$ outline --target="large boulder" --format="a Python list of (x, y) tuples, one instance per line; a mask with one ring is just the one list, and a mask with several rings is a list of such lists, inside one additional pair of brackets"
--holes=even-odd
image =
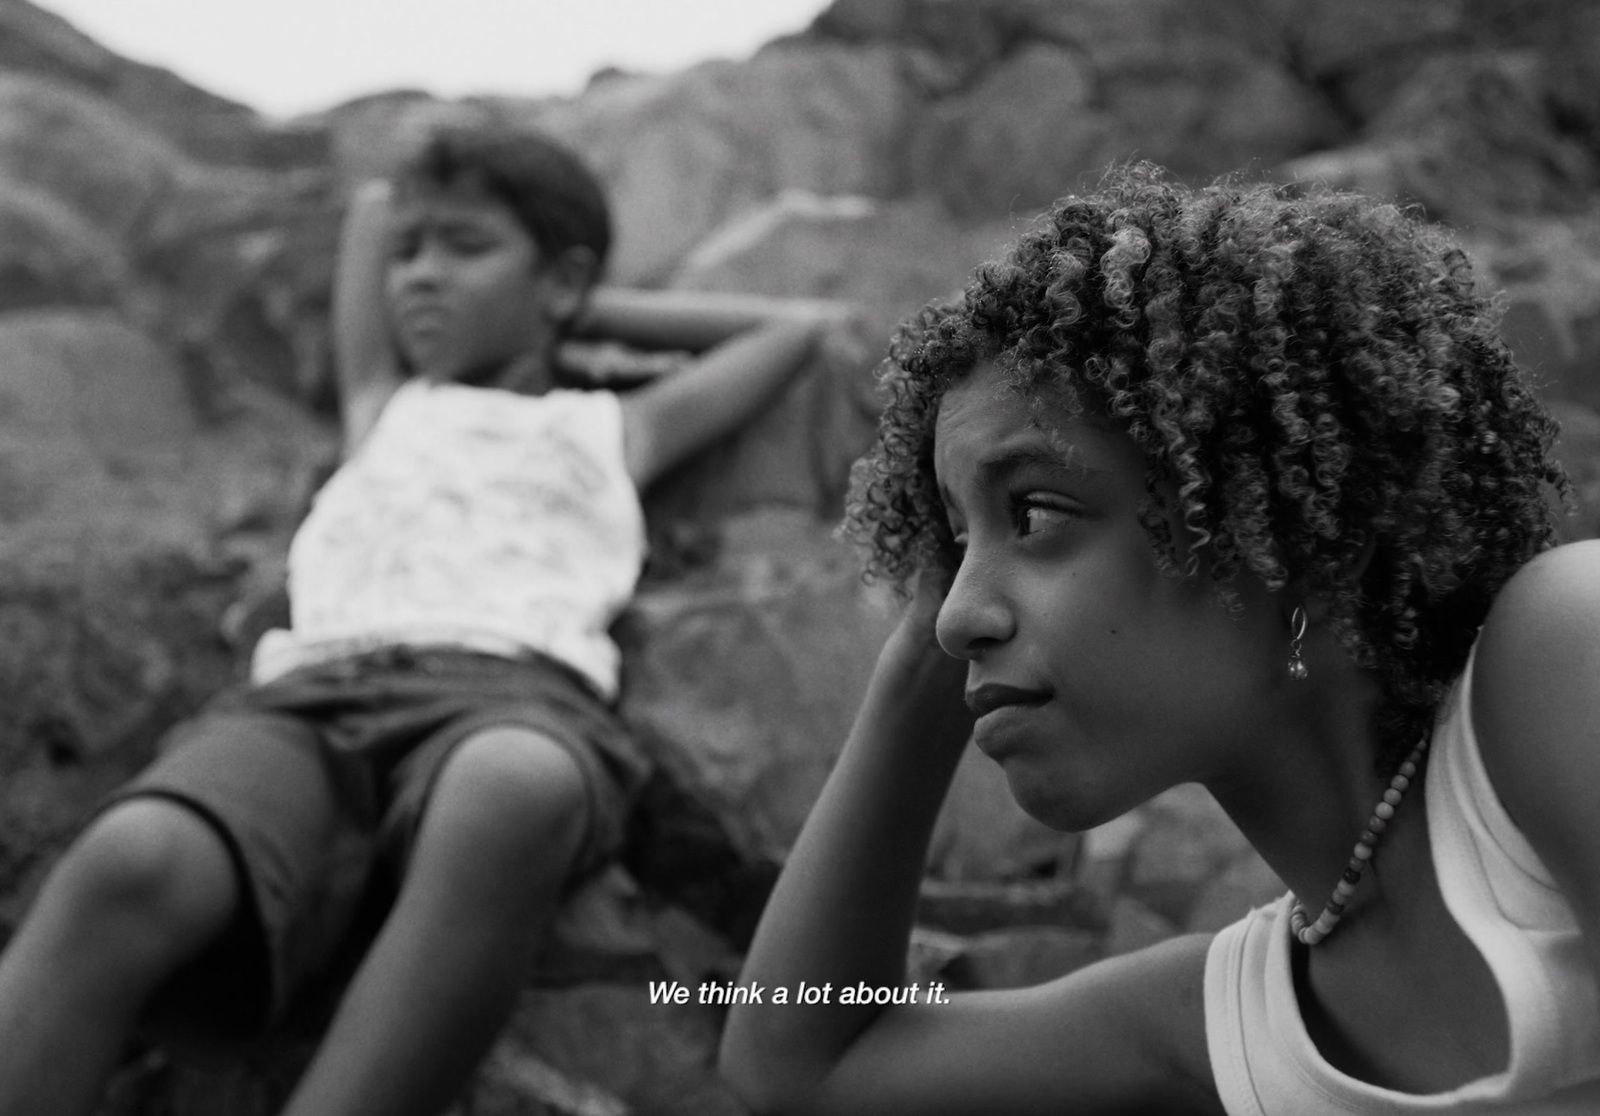
[(673, 565), (671, 535), (714, 533), (719, 520), (763, 507), (800, 508), (815, 516), (833, 517), (840, 511), (851, 464), (870, 443), (878, 406), (869, 372), (873, 351), (859, 329), (841, 328), (826, 332), (807, 368), (738, 433), (711, 446), (661, 480), (646, 496), (645, 504), (651, 520), (658, 570), (662, 561)]
[(1025, 218), (991, 220), (976, 224), (958, 219), (939, 199), (924, 195), (881, 201), (856, 195), (827, 196), (791, 189), (721, 225), (684, 257), (668, 284), (681, 289), (754, 291), (773, 296), (818, 296), (843, 300), (859, 307), (868, 348), (861, 359), (870, 364), (880, 356), (894, 327), (933, 299), (957, 297), (967, 276), (978, 263), (993, 257), (1021, 231)]
[(1581, 216), (1502, 217), (1497, 229), (1482, 231), (1467, 241), (1492, 286), (1504, 292), (1505, 315), (1502, 330), (1520, 364), (1529, 372), (1547, 399), (1569, 400), (1595, 409), (1600, 405), (1600, 271), (1600, 208)]
[(725, 220), (789, 187), (827, 194), (895, 195), (906, 189), (903, 154), (917, 103), (895, 52), (887, 48), (835, 46), (806, 48), (782, 44), (765, 49), (744, 64), (712, 62), (663, 78), (619, 78), (595, 83), (584, 97), (543, 111), (537, 121), (586, 155), (609, 187), (617, 215), (617, 243), (611, 274), (622, 283), (654, 282), (665, 276), (692, 247)]
[(76, 210), (62, 202), (51, 192), (0, 177), (0, 312), (27, 307), (71, 305), (112, 306), (127, 298), (131, 288), (127, 261), (117, 243)]
[(0, 932), (11, 923), (44, 868), (94, 800), (148, 759), (159, 732), (234, 677), (236, 652), (225, 637), (221, 619), (260, 568), (271, 568), (284, 547), (283, 526), (302, 501), (323, 439), (309, 419), (237, 404), (231, 415), (201, 422), (180, 363), (169, 350), (109, 312), (60, 309), (0, 314), (0, 516), (7, 528), (0, 554), (1, 701), (10, 712), (0, 733), (0, 845), (9, 850), (0, 866)]
[(0, 74), (0, 166), (15, 180), (56, 197), (111, 236), (126, 244), (154, 208), (164, 205), (189, 166), (189, 160), (164, 137), (112, 104), (52, 78), (8, 72)]
[(181, 369), (170, 352), (112, 312), (54, 308), (0, 314), (0, 431), (15, 448), (4, 457), (5, 483), (15, 498), (41, 511), (52, 503), (54, 488), (74, 489), (96, 477), (134, 482), (176, 477), (195, 441), (197, 422)]
[(1369, 124), (1362, 143), (1352, 154), (1333, 152), (1308, 156), (1291, 165), (1291, 172), (1301, 177), (1318, 178), (1378, 196), (1421, 202), (1434, 217), (1462, 223), (1481, 223), (1495, 215), (1582, 211), (1600, 180), (1600, 162), (1595, 151), (1567, 133), (1548, 112), (1542, 80), (1543, 59), (1531, 52), (1486, 51), (1457, 55), (1436, 55), (1420, 61)]
[(153, 127), (113, 104), (53, 77), (0, 74), (0, 175), (10, 187), (0, 217), (15, 233), (0, 250), (0, 272), (15, 277), (16, 285), (0, 292), (0, 306), (37, 305), (48, 292), (57, 303), (117, 304), (131, 320), (182, 353), (199, 375), (198, 390), (225, 390), (225, 384), (248, 381), (305, 401), (325, 399), (329, 389), (326, 320), (339, 208), (328, 173), (313, 169), (282, 173), (200, 163)]
[(252, 109), (191, 85), (167, 70), (122, 57), (86, 35), (59, 16), (24, 0), (0, 0), (0, 71), (41, 76), (78, 88), (104, 102), (115, 104), (180, 147), (207, 161), (269, 165), (309, 163), (324, 158), (325, 136), (314, 128), (268, 125)]

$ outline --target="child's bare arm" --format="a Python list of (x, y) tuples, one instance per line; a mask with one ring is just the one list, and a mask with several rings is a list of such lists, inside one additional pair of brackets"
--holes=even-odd
[(842, 318), (852, 310), (849, 304), (830, 300), (780, 298), (722, 292), (666, 291), (601, 286), (592, 291), (581, 312), (568, 327), (567, 336), (575, 340), (611, 340), (642, 349), (669, 349), (700, 353), (755, 329), (786, 321), (818, 321)]
[(365, 437), (401, 379), (399, 358), (390, 336), (384, 308), (384, 267), (389, 248), (391, 207), (389, 183), (372, 180), (356, 188), (349, 201), (339, 243), (333, 294), (334, 357), (346, 454), (355, 448)]
[(973, 722), (962, 700), (963, 668), (932, 644), (934, 605), (925, 591), (885, 648), (851, 736), (791, 855), (759, 927), (741, 980), (766, 987), (830, 986), (831, 1004), (737, 1006), (730, 1015), (722, 1047), (722, 1071), (757, 1112), (850, 1114), (1031, 1113), (1141, 1111), (1217, 1111), (1205, 1050), (1201, 991), (1206, 939), (1187, 938), (1087, 968), (1040, 988), (955, 995), (949, 1003), (886, 1007), (840, 1005), (840, 990), (858, 985), (902, 987), (906, 953), (930, 831)]
[(700, 357), (682, 369), (624, 396), (625, 452), (629, 475), (641, 489), (697, 451), (742, 425), (804, 366), (824, 325), (845, 319), (847, 308), (839, 303), (697, 295), (655, 295), (644, 292), (596, 291), (595, 303), (585, 315), (584, 332), (642, 346), (702, 350)]

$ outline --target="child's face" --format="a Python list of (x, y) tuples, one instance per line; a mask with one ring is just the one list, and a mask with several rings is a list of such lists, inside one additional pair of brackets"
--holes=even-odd
[(391, 252), (386, 272), (386, 296), (391, 331), (406, 362), (419, 374), (440, 379), (477, 381), (490, 378), (509, 361), (529, 353), (544, 353), (557, 328), (549, 309), (549, 276), (537, 246), (506, 204), (479, 191), (463, 189), (412, 189), (401, 192), (395, 206)]
[(992, 367), (981, 366), (943, 396), (935, 434), (935, 468), (962, 559), (937, 621), (938, 640), (948, 653), (968, 660), (968, 698), (979, 712), (975, 743), (1003, 766), (1015, 797), (1028, 812), (1061, 829), (1078, 830), (1106, 821), (1168, 787), (1185, 781), (1213, 782), (1251, 761), (1248, 743), (1272, 732), (1272, 699), (1284, 686), (1287, 634), (1276, 603), (1258, 582), (1236, 585), (1243, 612), (1231, 616), (1207, 585), (1179, 580), (1159, 570), (1138, 513), (1146, 501), (1146, 460), (1128, 437), (1091, 418), (1074, 417), (1062, 406), (1033, 418), (1028, 400), (1003, 385)]

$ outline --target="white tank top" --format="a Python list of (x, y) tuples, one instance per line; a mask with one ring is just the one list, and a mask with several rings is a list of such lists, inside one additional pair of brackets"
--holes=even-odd
[(1434, 735), (1424, 786), (1429, 835), (1440, 888), (1448, 910), (1487, 961), (1507, 1008), (1511, 1051), (1507, 1069), (1443, 1093), (1418, 1095), (1381, 1088), (1350, 1078), (1324, 1061), (1311, 1041), (1300, 1016), (1290, 968), (1289, 896), (1219, 932), (1208, 952), (1205, 980), (1206, 1023), (1211, 1063), (1221, 1099), (1229, 1116), (1386, 1116), (1450, 1110), (1469, 1101), (1534, 1099), (1580, 1081), (1600, 1078), (1600, 994), (1576, 918), (1538, 856), (1504, 810), (1483, 767), (1470, 716), (1471, 661), (1448, 697)]
[(637, 492), (624, 466), (621, 401), (611, 392), (557, 390), (538, 396), (414, 379), (399, 387), (357, 453), (322, 487), (288, 554), (292, 629), (268, 632), (257, 646), (251, 676), (262, 683), (293, 669), (386, 646), (450, 646), (509, 656), (535, 650), (578, 669), (608, 699), (617, 693), (619, 653), (607, 630), (634, 590), (645, 552), (644, 523)]

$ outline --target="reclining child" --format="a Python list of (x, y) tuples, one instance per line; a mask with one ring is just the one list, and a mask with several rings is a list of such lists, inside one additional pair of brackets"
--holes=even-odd
[[(823, 304), (593, 290), (610, 245), (609, 213), (601, 186), (574, 155), (545, 138), (458, 123), (437, 126), (391, 181), (359, 188), (348, 211), (336, 278), (334, 319), (346, 455), (296, 534), (288, 561), (292, 624), (261, 638), (249, 680), (170, 733), (156, 762), (102, 806), (58, 864), (0, 962), (0, 1115), (89, 1113), (134, 1031), (258, 1036), (345, 957), (359, 959), (329, 1028), (285, 1111), (292, 1114), (435, 1113), (452, 1102), (509, 1016), (538, 939), (566, 888), (613, 852), (648, 764), (617, 717), (618, 651), (606, 631), (632, 594), (646, 549), (639, 491), (753, 414), (802, 368), (832, 308)], [(701, 354), (682, 369), (623, 395), (559, 384), (557, 343), (575, 334)]]

